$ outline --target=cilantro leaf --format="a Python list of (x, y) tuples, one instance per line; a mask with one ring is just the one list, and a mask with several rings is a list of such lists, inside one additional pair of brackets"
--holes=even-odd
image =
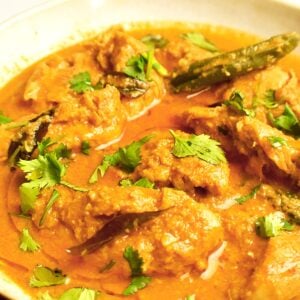
[(138, 250), (134, 250), (133, 247), (129, 246), (127, 247), (126, 247), (123, 253), (123, 256), (127, 261), (131, 270), (131, 275), (132, 277), (139, 276), (143, 274), (142, 266), (143, 264), (143, 260), (140, 256), (138, 252)]
[(110, 166), (117, 166), (124, 170), (131, 173), (140, 162), (141, 160), (140, 150), (141, 152), (141, 146), (148, 142), (153, 136), (149, 135), (124, 147), (119, 148), (115, 153), (104, 156), (102, 163), (95, 169), (89, 180), (89, 183), (93, 183), (97, 182), (98, 178), (98, 173), (99, 171), (102, 178)]
[(144, 263), (142, 258), (139, 254), (138, 251), (133, 249), (133, 247), (129, 246), (127, 247), (126, 247), (123, 253), (123, 256), (127, 261), (131, 270), (131, 276), (132, 278), (130, 283), (128, 287), (123, 291), (123, 295), (127, 295), (125, 296), (131, 295), (135, 293), (140, 289), (144, 288), (151, 282), (151, 278), (147, 276), (143, 275), (143, 271), (142, 269), (143, 263)]
[(276, 118), (274, 118), (272, 114), (269, 114), (270, 119), (274, 126), (280, 130), (295, 137), (295, 138), (299, 138), (300, 136), (300, 125), (299, 121), (297, 117), (291, 108), (288, 104), (285, 104), (285, 108), (283, 114)]
[(2, 124), (6, 124), (12, 122), (12, 119), (6, 116), (1, 112), (0, 113), (0, 125)]
[(145, 288), (151, 281), (152, 280), (151, 277), (145, 276), (139, 276), (132, 278), (132, 279), (128, 287), (123, 291), (123, 295), (128, 296), (134, 294), (139, 290)]
[(28, 229), (26, 228), (24, 228), (21, 233), (20, 240), (19, 248), (23, 251), (28, 252), (34, 252), (40, 249), (40, 245), (34, 240), (30, 234)]
[(47, 267), (45, 267), (41, 265), (38, 265), (34, 268), (32, 277), (30, 279), (30, 286), (33, 287), (41, 287), (58, 285), (65, 284), (67, 278), (65, 274), (64, 276), (61, 271), (57, 269), (53, 270)]
[(246, 109), (243, 104), (244, 96), (241, 91), (234, 91), (231, 95), (229, 99), (229, 100), (224, 101), (224, 104), (237, 112), (243, 115), (244, 115), (252, 117), (256, 116), (254, 111), (250, 109)]
[(134, 56), (128, 60), (128, 61), (125, 68), (124, 67), (123, 73), (124, 73), (128, 76), (142, 81), (146, 81), (146, 79), (145, 68), (147, 64), (147, 60), (145, 59), (143, 55), (136, 55), (138, 56)]
[(40, 295), (39, 296), (37, 299), (38, 300), (55, 300), (49, 293), (47, 290), (46, 292)]
[(188, 32), (190, 33), (185, 33), (181, 35), (181, 37), (191, 42), (195, 45), (203, 49), (207, 50), (211, 52), (219, 52), (218, 48), (212, 43), (205, 38), (201, 33), (193, 32)]
[(140, 40), (150, 48), (163, 48), (168, 42), (168, 40), (164, 38), (164, 37), (159, 34), (150, 34), (143, 36)]
[(222, 162), (227, 162), (223, 151), (220, 147), (220, 143), (215, 140), (211, 139), (210, 136), (202, 134), (200, 135), (196, 135), (192, 134), (187, 137), (182, 137), (178, 135), (172, 130), (169, 131), (174, 138), (174, 146), (172, 151), (173, 155), (179, 158), (190, 156), (194, 156), (211, 164), (218, 164)]
[(33, 185), (29, 182), (27, 183), (23, 183), (19, 188), (20, 196), (21, 200), (20, 204), (21, 208), (21, 211), (23, 215), (28, 215), (28, 214), (34, 207), (36, 201), (39, 194), (40, 190), (39, 188)]
[(59, 300), (96, 300), (100, 294), (100, 292), (93, 289), (87, 288), (71, 288), (62, 294), (59, 298)]
[(60, 195), (58, 191), (54, 189), (51, 196), (49, 201), (46, 206), (39, 222), (39, 226), (41, 226), (43, 225), (48, 214), (50, 209), (51, 209), (53, 205), (56, 201)]
[(83, 153), (85, 155), (89, 155), (90, 153), (90, 149), (91, 147), (89, 142), (84, 140), (83, 142), (82, 140), (81, 147), (81, 153)]
[[(143, 81), (146, 81), (146, 79), (150, 80), (150, 75), (152, 68), (156, 70), (159, 74), (163, 76), (167, 76), (168, 75), (168, 71), (160, 64), (154, 56), (154, 54), (153, 50), (150, 50), (145, 53), (133, 57), (129, 59), (123, 71), (127, 76)], [(146, 68), (146, 72), (145, 74), (145, 70)]]
[(271, 144), (273, 148), (280, 148), (285, 145), (286, 147), (287, 143), (286, 140), (284, 138), (276, 136), (268, 136), (267, 138)]
[(32, 187), (35, 187), (40, 189), (53, 186), (61, 181), (61, 178), (66, 174), (66, 169), (64, 165), (59, 161), (55, 152), (51, 152), (44, 155), (39, 155), (37, 159), (29, 160), (20, 160), (18, 164), (20, 168), (25, 174), (26, 179), (30, 181)]
[(191, 295), (186, 296), (184, 300), (196, 300), (196, 295), (195, 294), (191, 294)]
[(70, 88), (75, 92), (79, 94), (81, 94), (87, 91), (91, 91), (95, 90), (100, 89), (104, 86), (102, 84), (100, 81), (95, 85), (92, 84), (90, 73), (86, 71), (87, 72), (82, 72), (75, 75), (72, 78), (69, 82), (70, 84)]
[(266, 108), (271, 109), (278, 107), (278, 103), (276, 102), (275, 93), (277, 91), (270, 89), (266, 91), (263, 100), (263, 104)]
[(242, 204), (248, 200), (254, 197), (260, 188), (261, 186), (261, 184), (259, 184), (253, 188), (249, 194), (236, 198), (235, 201), (239, 203), (240, 204)]
[(51, 187), (57, 184), (61, 184), (78, 191), (85, 192), (89, 190), (81, 188), (62, 180), (62, 179), (66, 172), (66, 167), (59, 159), (68, 156), (69, 151), (64, 144), (60, 144), (53, 152), (46, 152), (46, 150), (52, 142), (48, 140), (38, 146), (42, 153), (43, 154), (39, 154), (37, 158), (32, 160), (19, 160), (18, 165), (22, 171), (26, 174), (25, 177), (29, 182), (24, 183), (19, 187), (21, 202), (21, 210), (24, 215), (28, 214), (34, 207), (37, 197), (42, 189)]
[(37, 145), (38, 149), (40, 155), (44, 155), (46, 151), (46, 149), (55, 144), (56, 144), (56, 142), (51, 140), (51, 138), (47, 137), (49, 138), (43, 139), (40, 143), (39, 141)]
[(126, 179), (122, 179), (119, 184), (124, 187), (135, 186), (143, 187), (148, 188), (154, 188), (154, 183), (150, 181), (150, 180), (146, 178), (142, 178), (134, 182), (131, 179), (127, 178)]
[(284, 230), (289, 231), (293, 230), (294, 226), (284, 219), (284, 215), (280, 212), (275, 212), (266, 216), (258, 218), (255, 224), (256, 228), (256, 231), (258, 235), (264, 238), (274, 237), (280, 234), (280, 231)]

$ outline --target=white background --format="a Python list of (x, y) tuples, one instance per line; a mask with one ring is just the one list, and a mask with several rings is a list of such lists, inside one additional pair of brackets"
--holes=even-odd
[[(13, 16), (27, 9), (42, 3), (47, 2), (51, 2), (51, 0), (4, 0), (0, 0), (0, 23)], [(295, 5), (300, 6), (300, 0), (282, 0), (284, 1)], [(151, 1), (149, 0), (144, 0), (147, 1)], [(200, 0), (198, 1), (202, 1), (204, 0)]]

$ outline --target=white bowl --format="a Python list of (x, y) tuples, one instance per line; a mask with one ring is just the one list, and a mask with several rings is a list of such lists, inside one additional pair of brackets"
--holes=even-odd
[[(144, 21), (184, 21), (217, 24), (235, 28), (265, 37), (284, 32), (300, 30), (300, 0), (283, 1), (267, 0), (176, 0), (64, 0), (53, 0), (22, 13), (0, 25), (0, 87), (4, 85), (19, 72), (41, 58), (60, 48), (71, 45), (104, 28), (117, 23)], [(30, 299), (22, 291), (12, 284), (8, 278), (3, 275), (0, 279), (0, 292), (15, 299)]]

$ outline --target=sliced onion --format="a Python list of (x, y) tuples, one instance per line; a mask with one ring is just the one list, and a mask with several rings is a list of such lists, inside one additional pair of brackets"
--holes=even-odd
[(200, 275), (201, 279), (206, 280), (210, 279), (214, 275), (217, 270), (219, 264), (219, 260), (223, 253), (227, 245), (227, 243), (228, 242), (224, 241), (223, 242), (219, 248), (211, 254), (208, 258), (208, 266), (206, 270)]

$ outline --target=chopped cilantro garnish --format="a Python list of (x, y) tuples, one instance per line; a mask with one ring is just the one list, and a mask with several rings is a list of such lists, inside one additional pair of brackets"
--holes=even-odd
[(276, 136), (268, 136), (267, 138), (271, 144), (273, 148), (281, 148), (282, 146), (286, 146), (287, 144), (286, 140), (284, 138)]
[(59, 300), (96, 300), (100, 294), (100, 292), (96, 290), (88, 288), (71, 288), (62, 294), (59, 298)]
[(57, 269), (53, 270), (47, 267), (45, 267), (41, 265), (38, 265), (34, 268), (32, 277), (30, 279), (30, 286), (33, 287), (42, 287), (58, 285), (65, 284), (67, 278), (65, 274), (64, 276), (61, 271)]
[(4, 113), (0, 112), (0, 125), (2, 124), (6, 124), (12, 122), (12, 119), (2, 114)]
[(95, 85), (93, 85), (91, 81), (91, 77), (89, 72), (82, 72), (73, 76), (73, 78), (69, 81), (70, 85), (70, 88), (75, 92), (79, 94), (81, 94), (87, 91), (91, 91), (95, 90), (100, 89), (103, 87), (101, 82), (99, 82)]
[(163, 48), (168, 42), (169, 41), (160, 35), (158, 34), (149, 34), (141, 38), (141, 41), (145, 44), (150, 48)]
[(54, 189), (50, 198), (50, 199), (45, 208), (41, 218), (39, 222), (39, 226), (41, 226), (43, 225), (48, 214), (53, 205), (56, 201), (60, 195), (58, 191)]
[(127, 247), (126, 247), (123, 253), (123, 257), (126, 259), (129, 265), (131, 271), (131, 275), (132, 277), (142, 275), (143, 273), (142, 267), (143, 265), (143, 260), (141, 256), (139, 255), (138, 250), (134, 250), (133, 247), (129, 246)]
[(196, 295), (195, 294), (191, 294), (191, 295), (186, 296), (184, 300), (196, 300)]
[(291, 224), (286, 220), (285, 221), (284, 215), (280, 212), (275, 212), (266, 216), (258, 218), (255, 224), (256, 228), (256, 231), (258, 235), (264, 238), (274, 237), (278, 235), (279, 235), (282, 230), (289, 231), (293, 230), (294, 226)]
[(81, 153), (83, 153), (85, 155), (89, 155), (90, 153), (90, 149), (91, 147), (89, 142), (87, 141), (82, 141), (81, 146)]
[[(123, 71), (127, 76), (143, 81), (149, 80), (150, 78), (150, 74), (152, 69), (155, 69), (159, 74), (163, 76), (167, 76), (168, 75), (168, 71), (158, 62), (154, 56), (153, 50), (149, 50), (148, 52), (133, 57), (129, 59)], [(146, 74), (145, 72), (146, 69)]]
[(234, 110), (241, 114), (252, 117), (256, 116), (254, 111), (250, 109), (246, 109), (243, 104), (244, 99), (244, 95), (239, 91), (234, 91), (231, 95), (229, 99), (229, 100), (224, 101), (224, 104)]
[(146, 81), (145, 66), (146, 68), (147, 62), (143, 55), (137, 55), (139, 56), (135, 56), (129, 59), (123, 71), (127, 76), (143, 81)]
[(150, 135), (143, 138), (138, 141), (135, 141), (128, 145), (129, 146), (119, 148), (114, 154), (105, 155), (103, 160), (101, 164), (96, 168), (89, 180), (89, 183), (93, 183), (97, 182), (98, 178), (98, 173), (99, 171), (102, 178), (110, 166), (117, 166), (124, 170), (131, 173), (140, 162), (141, 160), (140, 150), (141, 152), (141, 146), (147, 142), (153, 137)]
[(73, 185), (62, 180), (62, 179), (66, 172), (66, 165), (60, 160), (68, 154), (67, 148), (62, 144), (57, 147), (57, 148), (50, 152), (46, 152), (46, 150), (50, 144), (49, 140), (43, 144), (39, 144), (39, 148), (42, 152), (42, 155), (40, 152), (36, 159), (30, 160), (20, 160), (18, 165), (22, 171), (26, 174), (25, 178), (29, 181), (22, 184), (19, 189), (20, 193), (21, 201), (21, 210), (24, 215), (28, 214), (34, 207), (35, 202), (39, 194), (42, 189), (51, 187), (57, 184), (62, 184), (71, 188), (75, 190), (83, 191), (87, 191), (86, 189), (80, 188)]
[(150, 181), (150, 180), (146, 178), (142, 178), (134, 182), (131, 179), (127, 178), (126, 179), (122, 179), (119, 184), (124, 187), (136, 186), (148, 188), (154, 188), (154, 183)]
[(102, 273), (109, 271), (116, 263), (116, 261), (112, 259), (113, 260), (111, 260), (105, 265), (101, 268), (99, 272)]
[(201, 33), (193, 32), (188, 32), (190, 33), (185, 33), (181, 35), (181, 37), (191, 42), (195, 45), (203, 49), (207, 50), (211, 52), (217, 52), (219, 51), (217, 47), (212, 43), (205, 38)]
[(127, 295), (125, 296), (131, 295), (135, 293), (139, 290), (144, 288), (151, 282), (151, 278), (147, 276), (143, 275), (143, 271), (142, 268), (143, 264), (143, 260), (141, 256), (139, 255), (138, 251), (129, 246), (125, 249), (123, 253), (123, 257), (127, 260), (128, 263), (131, 271), (131, 281), (128, 287), (123, 291), (123, 295)]
[(220, 143), (215, 140), (211, 139), (210, 136), (202, 134), (200, 135), (196, 135), (192, 134), (186, 137), (182, 137), (178, 135), (171, 129), (170, 132), (174, 138), (174, 146), (172, 151), (173, 155), (179, 158), (190, 156), (194, 156), (211, 164), (218, 164), (222, 162), (227, 162), (223, 151), (220, 147)]
[(24, 228), (21, 233), (20, 239), (20, 243), (19, 247), (22, 251), (29, 252), (34, 252), (40, 249), (40, 245), (34, 240), (30, 234), (28, 229), (26, 228)]
[(299, 138), (300, 136), (300, 125), (299, 121), (297, 117), (291, 108), (288, 104), (285, 104), (285, 108), (283, 114), (278, 117), (274, 118), (272, 114), (269, 114), (270, 119), (274, 126), (280, 130), (295, 137), (295, 138)]
[(276, 101), (275, 94), (275, 90), (274, 90), (271, 89), (266, 91), (264, 96), (263, 99), (263, 105), (267, 108), (272, 109), (278, 107), (278, 103)]
[(152, 277), (140, 275), (142, 276), (139, 276), (132, 278), (130, 283), (128, 287), (123, 291), (123, 295), (128, 296), (134, 294), (139, 290), (145, 288), (151, 281), (152, 279), (150, 278)]
[(236, 198), (235, 201), (239, 203), (240, 204), (242, 204), (248, 200), (254, 197), (260, 188), (261, 186), (261, 184), (259, 184), (253, 188), (249, 194)]

